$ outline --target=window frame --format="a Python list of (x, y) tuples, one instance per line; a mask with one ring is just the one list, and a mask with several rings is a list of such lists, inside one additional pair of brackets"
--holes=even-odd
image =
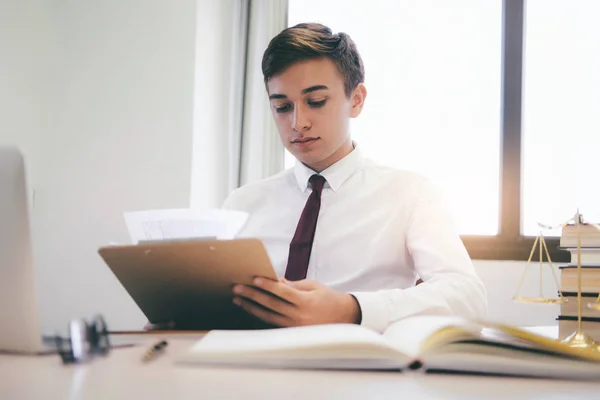
[[(500, 200), (499, 233), (495, 236), (460, 236), (472, 259), (487, 260), (511, 260), (524, 261), (528, 260), (536, 237), (522, 235), (522, 113), (523, 63), (525, 8), (525, 0), (503, 0), (502, 31), (502, 66), (501, 113)], [(570, 253), (559, 249), (559, 237), (547, 237), (545, 240), (552, 262), (570, 262)], [(539, 249), (535, 249), (534, 258), (539, 260)]]

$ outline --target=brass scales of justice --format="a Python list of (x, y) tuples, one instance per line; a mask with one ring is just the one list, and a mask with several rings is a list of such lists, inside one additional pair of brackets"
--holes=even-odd
[[(562, 342), (574, 348), (591, 351), (600, 352), (600, 345), (582, 330), (582, 300), (581, 247), (581, 231), (580, 226), (584, 224), (590, 225), (600, 230), (600, 226), (584, 221), (582, 214), (581, 215), (578, 209), (573, 218), (557, 226), (549, 226), (538, 223), (541, 229), (533, 244), (525, 269), (518, 286), (516, 294), (512, 299), (518, 302), (546, 304), (562, 304), (567, 301), (563, 296), (559, 286), (558, 280), (547, 248), (543, 233), (544, 229), (549, 230), (563, 227), (569, 225), (575, 225), (577, 234), (577, 308), (578, 312), (577, 319), (577, 330), (565, 338)], [(524, 297), (520, 295), (521, 288), (535, 252), (539, 245), (539, 296), (535, 297)], [(546, 255), (548, 266), (550, 267), (558, 292), (558, 298), (548, 298), (543, 296), (542, 271), (543, 273), (544, 254)], [(588, 303), (587, 307), (591, 309), (600, 310), (600, 293), (595, 302)]]

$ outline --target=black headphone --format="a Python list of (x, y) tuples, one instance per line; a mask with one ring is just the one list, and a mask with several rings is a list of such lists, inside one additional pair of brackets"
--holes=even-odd
[(72, 320), (68, 325), (69, 337), (64, 337), (57, 335), (54, 337), (57, 350), (62, 359), (63, 363), (71, 363), (87, 361), (96, 355), (107, 355), (111, 347), (109, 339), (107, 325), (104, 319), (101, 315), (96, 315), (89, 324), (83, 319)]

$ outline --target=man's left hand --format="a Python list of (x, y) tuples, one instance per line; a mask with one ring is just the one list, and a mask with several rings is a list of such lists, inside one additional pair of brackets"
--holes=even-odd
[(253, 282), (254, 286), (235, 285), (233, 290), (235, 295), (234, 303), (253, 315), (270, 324), (283, 327), (332, 323), (357, 323), (360, 315), (360, 309), (356, 300), (350, 294), (338, 292), (328, 287), (310, 280), (288, 281), (282, 278), (278, 281), (262, 278), (255, 278)]

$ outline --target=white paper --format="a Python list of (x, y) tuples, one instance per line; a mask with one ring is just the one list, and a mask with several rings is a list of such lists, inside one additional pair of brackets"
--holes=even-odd
[(358, 369), (397, 370), (406, 366), (411, 360), (388, 344), (380, 334), (355, 324), (330, 324), (259, 330), (214, 330), (209, 332), (185, 354), (180, 357), (177, 362), (187, 364), (204, 364), (208, 365), (306, 369)]
[(164, 209), (160, 210), (153, 210), (130, 212), (123, 213), (131, 239), (134, 244), (145, 241), (180, 240), (184, 239), (211, 238), (222, 240), (233, 239), (246, 223), (248, 217), (247, 213), (240, 211), (213, 209)]
[(390, 349), (381, 335), (375, 332), (353, 324), (326, 324), (322, 325), (303, 326), (278, 329), (248, 330), (213, 330), (208, 333), (193, 346), (192, 353), (230, 355), (253, 354), (261, 355), (267, 352), (280, 352), (288, 350), (301, 349), (308, 350), (316, 348), (331, 346), (371, 346)]

